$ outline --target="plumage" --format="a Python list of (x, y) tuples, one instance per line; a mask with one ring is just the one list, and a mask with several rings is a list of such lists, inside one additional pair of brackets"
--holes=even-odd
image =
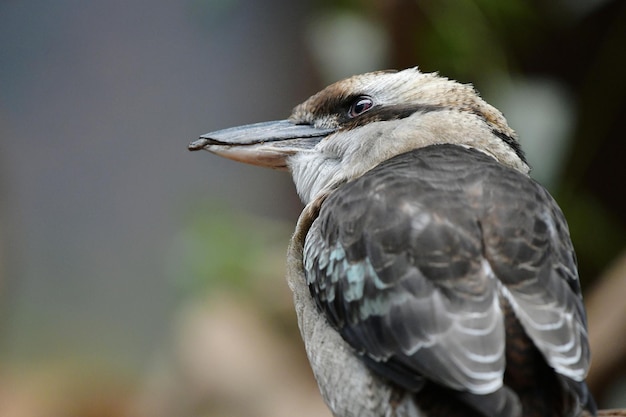
[(214, 132), (189, 145), (191, 149), (204, 149), (237, 160), (290, 170), (305, 206), (290, 246), (288, 280), (294, 293), (299, 323), (311, 365), (325, 400), (336, 417), (415, 416), (577, 416), (585, 409), (594, 414), (595, 406), (584, 381), (590, 362), (585, 313), (580, 291), (574, 251), (563, 214), (550, 194), (527, 175), (529, 169), (515, 135), (500, 112), (483, 101), (472, 88), (441, 77), (411, 69), (399, 72), (380, 72), (361, 75), (333, 84), (295, 108), (289, 120)]
[(347, 341), (383, 376), (408, 390), (419, 390), (426, 379), (447, 387), (476, 394), (494, 393), (501, 389), (505, 370), (505, 339), (503, 301), (513, 307), (524, 329), (552, 367), (579, 384), (589, 364), (584, 314), (575, 276), (575, 260), (563, 217), (555, 202), (543, 188), (526, 176), (503, 166), (483, 153), (451, 145), (433, 145), (393, 157), (356, 180), (342, 186), (325, 200), (307, 235), (304, 248), (305, 270), (308, 284), (320, 310)]

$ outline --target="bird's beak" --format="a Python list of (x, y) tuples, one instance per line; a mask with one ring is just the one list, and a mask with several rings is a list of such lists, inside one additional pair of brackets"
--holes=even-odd
[(277, 169), (287, 169), (287, 158), (295, 154), (312, 148), (324, 137), (335, 131), (335, 129), (324, 129), (305, 124), (296, 124), (288, 120), (275, 121), (258, 123), (230, 128), (209, 133), (203, 135), (197, 140), (189, 144), (189, 150), (194, 151), (203, 149), (218, 155), (241, 162)]

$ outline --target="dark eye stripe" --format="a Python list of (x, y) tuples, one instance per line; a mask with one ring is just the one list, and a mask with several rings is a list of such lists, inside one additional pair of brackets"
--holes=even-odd
[(345, 118), (339, 120), (342, 128), (346, 129), (350, 129), (370, 123), (378, 121), (397, 120), (405, 118), (415, 113), (426, 113), (434, 111), (439, 111), (449, 109), (445, 106), (417, 104), (415, 105), (396, 105), (380, 107), (375, 106), (359, 116), (352, 118)]

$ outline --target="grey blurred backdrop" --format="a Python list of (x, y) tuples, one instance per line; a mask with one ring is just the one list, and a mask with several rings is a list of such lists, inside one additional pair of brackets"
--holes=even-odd
[[(587, 288), (619, 257), (625, 245), (623, 131), (617, 128), (624, 115), (624, 32), (626, 12), (621, 1), (496, 2), (490, 1), (379, 1), (193, 0), (5, 1), (0, 4), (0, 416), (94, 415), (225, 415), (327, 415), (304, 361), (282, 269), (287, 240), (301, 207), (287, 174), (240, 165), (205, 153), (190, 154), (185, 146), (204, 132), (234, 125), (287, 117), (291, 108), (327, 83), (357, 72), (415, 65), (475, 84), (489, 101), (501, 108), (521, 137), (537, 177), (556, 195), (570, 221)], [(597, 390), (609, 398), (615, 379), (601, 376)], [(626, 345), (626, 337), (615, 332), (611, 345)], [(302, 384), (292, 404), (286, 397), (295, 384)], [(626, 405), (619, 397), (609, 404)]]
[(4, 245), (8, 253), (4, 301), (11, 316), (4, 345), (15, 354), (50, 352), (49, 341), (61, 332), (65, 344), (88, 341), (100, 350), (112, 350), (136, 361), (163, 333), (174, 297), (168, 261), (177, 231), (194, 201), (212, 198), (270, 216), (285, 217), (296, 205), (288, 195), (289, 177), (269, 171), (249, 169), (208, 155), (189, 154), (185, 146), (205, 130), (279, 116), (289, 111), (291, 104), (306, 94), (304, 55), (298, 48), (298, 29), (303, 23), (304, 7), (277, 2), (226, 2), (215, 11), (200, 2), (108, 1), (8, 2), (1, 6), (2, 72), (2, 174), (6, 220)]

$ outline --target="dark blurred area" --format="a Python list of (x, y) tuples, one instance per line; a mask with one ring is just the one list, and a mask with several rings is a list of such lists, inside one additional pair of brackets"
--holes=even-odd
[(622, 161), (626, 152), (622, 121), (626, 119), (626, 2), (619, 0), (498, 1), (494, 0), (290, 1), (283, 0), (81, 1), (73, 0), (17, 2), (0, 2), (0, 417), (60, 416), (330, 416), (320, 398), (306, 362), (284, 276), (284, 258), (290, 233), (301, 208), (288, 174), (245, 166), (207, 154), (188, 154), (186, 145), (203, 133), (228, 126), (287, 117), (292, 107), (332, 81), (369, 70), (416, 66), (474, 85), (488, 101), (500, 109), (518, 132), (536, 178), (550, 189), (568, 218), (587, 298), (594, 363), (588, 380), (602, 407), (626, 407), (626, 170)]

